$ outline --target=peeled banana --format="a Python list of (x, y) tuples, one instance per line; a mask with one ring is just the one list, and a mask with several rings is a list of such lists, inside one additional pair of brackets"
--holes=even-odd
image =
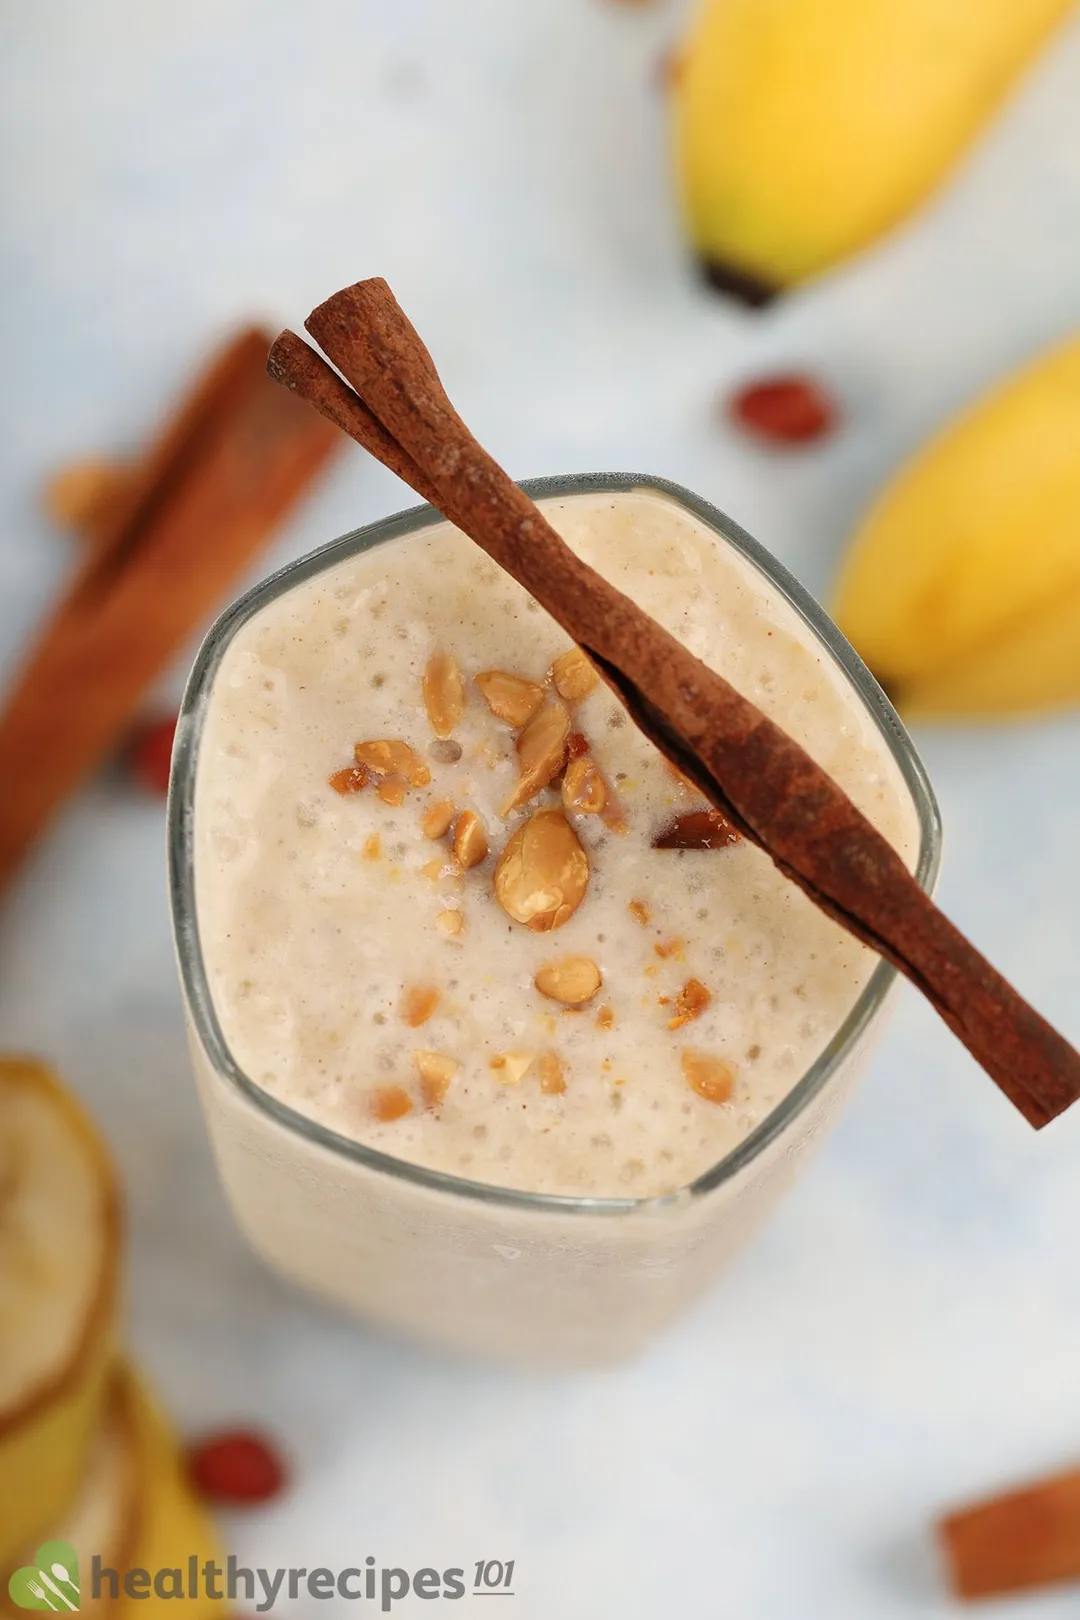
[(906, 714), (987, 716), (1047, 709), (1080, 701), (1080, 336), (1042, 357), (959, 418), (889, 486), (860, 527), (839, 578), (833, 611), (839, 625)]
[(47, 1069), (29, 1060), (0, 1057), (0, 1565), (69, 1505), (78, 1487), (103, 1413), (114, 1346), (120, 1222), (116, 1187), (105, 1149), (84, 1114)]
[(918, 205), (946, 175), (1067, 11), (1073, 0), (707, 0), (680, 56), (674, 94), (676, 159), (691, 238), (713, 280), (755, 304), (818, 273), (872, 242)]

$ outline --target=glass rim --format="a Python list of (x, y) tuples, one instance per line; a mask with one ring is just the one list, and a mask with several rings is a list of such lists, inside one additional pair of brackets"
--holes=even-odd
[[(322, 545), (253, 585), (220, 614), (206, 635), (195, 660), (181, 704), (174, 747), (167, 815), (169, 890), (175, 946), (186, 1004), (197, 1038), (214, 1069), (247, 1103), (312, 1144), (383, 1174), (452, 1196), (520, 1210), (605, 1215), (640, 1213), (703, 1198), (740, 1174), (792, 1125), (825, 1088), (882, 1005), (898, 971), (880, 959), (850, 1010), (821, 1052), (761, 1123), (707, 1171), (674, 1192), (637, 1198), (585, 1197), (531, 1192), (479, 1182), (411, 1163), (353, 1140), (271, 1096), (243, 1071), (226, 1042), (213, 1002), (199, 937), (194, 876), (195, 790), (202, 725), (216, 672), (236, 632), (260, 611), (298, 585), (359, 554), (446, 521), (435, 507), (425, 504), (401, 511)], [(699, 496), (670, 480), (645, 474), (607, 473), (554, 476), (522, 481), (520, 486), (534, 501), (600, 493), (650, 492), (666, 497), (696, 517), (755, 568), (790, 605), (855, 689), (885, 742), (912, 798), (920, 828), (915, 877), (925, 891), (932, 892), (940, 868), (942, 835), (939, 807), (922, 763), (896, 711), (864, 663), (819, 604), (782, 564), (729, 517)]]

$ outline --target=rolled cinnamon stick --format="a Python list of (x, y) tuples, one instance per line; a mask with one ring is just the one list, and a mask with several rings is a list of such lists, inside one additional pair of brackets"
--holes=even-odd
[(988, 1598), (1070, 1580), (1080, 1581), (1080, 1470), (1074, 1470), (950, 1514), (938, 1527), (951, 1584), (957, 1595), (968, 1600)]
[(346, 288), (315, 309), (305, 325), (356, 392), (344, 387), (293, 334), (283, 334), (271, 352), (270, 373), (302, 395), (418, 489), (527, 589), (578, 642), (628, 709), (636, 724), (738, 829), (755, 843), (829, 915), (895, 965), (914, 983), (1033, 1126), (1044, 1126), (1080, 1097), (1080, 1055), (1009, 985), (938, 910), (888, 843), (838, 786), (786, 733), (600, 575), (576, 558), (535, 505), (473, 438), (445, 395), (432, 360), (383, 279), (372, 279)]

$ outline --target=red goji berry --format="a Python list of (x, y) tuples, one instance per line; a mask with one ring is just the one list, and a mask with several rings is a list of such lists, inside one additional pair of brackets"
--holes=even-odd
[(237, 1430), (210, 1436), (194, 1444), (188, 1451), (188, 1472), (194, 1486), (208, 1500), (231, 1504), (256, 1504), (271, 1500), (283, 1490), (287, 1477), (284, 1462), (275, 1447), (264, 1437), (254, 1432)]
[(837, 426), (839, 411), (836, 402), (818, 383), (805, 375), (789, 374), (776, 376), (744, 385), (729, 400), (726, 407), (727, 415), (743, 429), (765, 442), (778, 445), (807, 443), (827, 436)]

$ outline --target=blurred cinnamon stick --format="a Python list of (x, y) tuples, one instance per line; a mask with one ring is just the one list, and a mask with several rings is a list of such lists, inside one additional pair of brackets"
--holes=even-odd
[(251, 327), (225, 346), (196, 380), (141, 462), (124, 476), (113, 497), (88, 510), (89, 548), (69, 588), (47, 618), (0, 710), (0, 889), (68, 796), (115, 747), (133, 717), (143, 692), (214, 609), (341, 442), (336, 430), (269, 383), (264, 372), (268, 334)]
[(1073, 1470), (954, 1513), (942, 1520), (938, 1528), (953, 1590), (961, 1597), (970, 1600), (988, 1598), (1070, 1580), (1080, 1581), (1080, 1470)]
[(281, 333), (267, 361), (271, 375), (312, 403), (435, 504), (538, 600), (582, 647), (643, 732), (734, 828), (766, 851), (781, 871), (831, 917), (893, 964), (915, 984), (1032, 1126), (1040, 1129), (1080, 1098), (1080, 1057), (943, 915), (874, 826), (791, 737), (570, 550), (529, 497), (475, 440), (445, 394), (433, 360), (384, 281), (376, 277), (344, 288), (314, 310), (305, 324), (346, 382), (292, 332)]

